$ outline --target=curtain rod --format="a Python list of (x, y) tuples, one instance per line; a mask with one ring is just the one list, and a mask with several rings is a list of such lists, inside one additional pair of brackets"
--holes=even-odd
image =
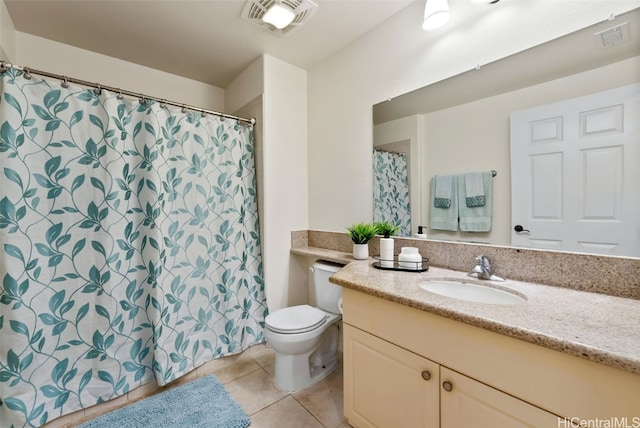
[(181, 107), (183, 111), (188, 110), (199, 112), (203, 114), (209, 114), (221, 117), (223, 120), (228, 118), (254, 126), (256, 122), (256, 118), (244, 118), (189, 105), (146, 95), (134, 92), (87, 81), (62, 75), (34, 69), (27, 67), (8, 63), (4, 60), (0, 60), (0, 74), (4, 73), (7, 69), (12, 68), (24, 72), (24, 77), (30, 80), (31, 74), (35, 74), (51, 78), (57, 79), (62, 81), (61, 86), (66, 87), (69, 82), (97, 89), (99, 92), (103, 89), (122, 95), (132, 96), (144, 100), (154, 100), (164, 104), (171, 105), (177, 107)]
[(402, 156), (406, 156), (406, 153), (404, 152), (397, 152), (390, 150), (381, 149), (374, 147), (374, 152), (380, 152), (393, 154)]

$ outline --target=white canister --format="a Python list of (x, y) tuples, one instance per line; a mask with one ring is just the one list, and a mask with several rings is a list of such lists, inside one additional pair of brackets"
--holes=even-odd
[(394, 240), (391, 238), (380, 238), (380, 263), (382, 267), (394, 267)]
[(401, 267), (413, 269), (422, 269), (422, 256), (420, 255), (417, 247), (402, 247), (400, 253), (398, 257), (399, 266)]

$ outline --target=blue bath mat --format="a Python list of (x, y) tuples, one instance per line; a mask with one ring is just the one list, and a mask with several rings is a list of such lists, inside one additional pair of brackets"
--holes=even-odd
[(215, 376), (209, 375), (178, 387), (175, 387), (156, 395), (137, 402), (133, 404), (106, 414), (81, 425), (77, 428), (191, 428), (247, 428), (251, 423), (250, 418), (236, 401), (229, 394)]

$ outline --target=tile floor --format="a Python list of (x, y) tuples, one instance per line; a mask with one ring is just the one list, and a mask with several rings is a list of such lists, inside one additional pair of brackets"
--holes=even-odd
[(237, 356), (225, 358), (211, 362), (209, 372), (215, 374), (229, 392), (251, 417), (251, 428), (345, 428), (350, 426), (343, 417), (343, 383), (342, 360), (337, 367), (330, 375), (308, 388), (289, 394), (279, 390), (273, 385), (274, 365), (274, 353), (264, 345), (257, 345)]
[(156, 391), (155, 386), (151, 386), (145, 391), (146, 386), (130, 392), (128, 397), (124, 396), (111, 402), (89, 408), (58, 419), (46, 425), (45, 428), (70, 428), (110, 411), (174, 386), (182, 384), (211, 373), (215, 375), (235, 399), (251, 417), (251, 428), (350, 428), (343, 415), (343, 381), (342, 360), (340, 359), (338, 366), (330, 375), (308, 388), (294, 393), (288, 393), (278, 390), (273, 383), (275, 355), (273, 351), (261, 344), (251, 347), (240, 354), (212, 361), (202, 366), (168, 386)]

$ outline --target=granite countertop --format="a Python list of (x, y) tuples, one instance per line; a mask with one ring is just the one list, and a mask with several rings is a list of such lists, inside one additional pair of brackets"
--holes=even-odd
[[(421, 289), (418, 284), (428, 278), (452, 278), (471, 279), (463, 272), (433, 267), (423, 273), (382, 270), (372, 267), (373, 260), (355, 261), (350, 255), (331, 252), (334, 261), (347, 262), (346, 266), (331, 277), (331, 281), (342, 286), (491, 331), (633, 373), (640, 374), (640, 300), (617, 297), (601, 294), (519, 281), (496, 282), (487, 280), (486, 285), (505, 287), (525, 296), (527, 301), (520, 304), (491, 304), (470, 302), (438, 295)], [(314, 255), (318, 256), (317, 249), (311, 249)]]

